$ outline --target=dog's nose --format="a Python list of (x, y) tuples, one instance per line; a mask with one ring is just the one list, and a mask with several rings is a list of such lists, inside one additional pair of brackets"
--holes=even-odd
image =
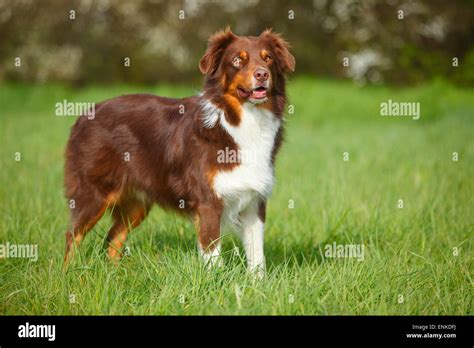
[(268, 80), (269, 74), (267, 70), (263, 69), (258, 69), (254, 71), (254, 76), (257, 81), (264, 82)]

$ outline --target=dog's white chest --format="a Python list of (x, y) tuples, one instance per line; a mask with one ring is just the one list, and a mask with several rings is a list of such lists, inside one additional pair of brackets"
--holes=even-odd
[[(243, 111), (240, 124), (236, 126), (231, 125), (221, 118), (221, 124), (232, 137), (238, 147), (238, 155), (241, 161), (233, 170), (220, 172), (215, 176), (213, 186), (215, 191), (219, 198), (223, 199), (226, 213), (231, 219), (245, 208), (254, 197), (268, 197), (272, 190), (274, 179), (274, 170), (271, 159), (276, 137), (281, 121), (268, 110), (246, 103), (243, 107)], [(229, 156), (227, 159), (236, 157)]]

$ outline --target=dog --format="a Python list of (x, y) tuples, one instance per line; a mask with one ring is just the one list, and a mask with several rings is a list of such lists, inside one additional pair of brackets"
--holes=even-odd
[(128, 232), (144, 220), (153, 204), (179, 212), (194, 219), (198, 238), (198, 248), (205, 262), (211, 265), (221, 264), (221, 225), (228, 223), (235, 228), (241, 237), (246, 254), (248, 269), (259, 277), (263, 277), (265, 273), (264, 242), (264, 225), (267, 200), (274, 184), (274, 170), (275, 158), (283, 139), (283, 118), (286, 101), (286, 75), (295, 70), (295, 59), (289, 50), (289, 45), (279, 34), (267, 29), (257, 37), (239, 37), (227, 28), (212, 35), (208, 41), (207, 49), (199, 62), (199, 69), (205, 76), (204, 90), (198, 96), (176, 99), (144, 94), (125, 95), (96, 104), (94, 120), (80, 117), (72, 128), (66, 151), (65, 174), (65, 192), (71, 208), (71, 227), (66, 233), (65, 265), (71, 258), (76, 247), (110, 207), (113, 223), (106, 240), (110, 259), (116, 262), (120, 259)]

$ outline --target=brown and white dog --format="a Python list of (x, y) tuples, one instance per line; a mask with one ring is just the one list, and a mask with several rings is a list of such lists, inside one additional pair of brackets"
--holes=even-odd
[(257, 37), (239, 37), (227, 29), (210, 36), (207, 49), (198, 66), (205, 77), (204, 92), (198, 96), (176, 99), (141, 94), (120, 96), (97, 104), (94, 119), (80, 117), (72, 129), (66, 152), (65, 177), (66, 197), (73, 203), (71, 228), (66, 234), (65, 263), (71, 258), (74, 248), (110, 207), (114, 223), (107, 237), (109, 258), (118, 260), (129, 230), (139, 225), (147, 215), (153, 203), (193, 217), (196, 225), (199, 249), (205, 261), (211, 264), (219, 263), (221, 224), (229, 221), (240, 234), (246, 254), (249, 270), (261, 277), (265, 270), (263, 243), (266, 203), (274, 183), (274, 161), (283, 137), (283, 114), (287, 98), (285, 91), (285, 74), (295, 69), (295, 60), (288, 49), (288, 44), (277, 34), (268, 29)]

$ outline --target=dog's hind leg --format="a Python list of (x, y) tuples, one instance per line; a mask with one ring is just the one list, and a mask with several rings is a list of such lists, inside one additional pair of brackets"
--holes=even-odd
[(72, 208), (72, 228), (66, 232), (66, 250), (64, 258), (64, 263), (67, 264), (74, 254), (74, 248), (78, 246), (84, 238), (87, 232), (91, 230), (103, 215), (106, 210), (108, 205), (108, 201), (99, 197), (95, 194), (91, 192), (88, 193), (83, 191), (80, 197), (74, 199), (74, 208)]
[(114, 223), (107, 236), (108, 252), (109, 258), (114, 262), (118, 262), (122, 255), (121, 249), (126, 241), (128, 232), (139, 225), (144, 220), (148, 213), (151, 205), (135, 199), (127, 200), (114, 207), (113, 215)]

